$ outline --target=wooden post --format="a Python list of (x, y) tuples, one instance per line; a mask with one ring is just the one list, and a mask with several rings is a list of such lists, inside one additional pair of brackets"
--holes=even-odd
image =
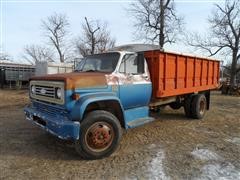
[(178, 65), (179, 61), (179, 57), (177, 54), (176, 59), (176, 72), (175, 81), (176, 85), (175, 83), (175, 89), (178, 89), (178, 78), (179, 80), (178, 76), (179, 72), (178, 73), (179, 70)]
[(194, 68), (192, 69), (194, 69), (193, 82), (193, 87), (197, 86), (196, 85), (196, 57), (194, 57)]
[(187, 86), (188, 81), (188, 77), (187, 79), (188, 75), (188, 70), (187, 72), (188, 68), (188, 59), (186, 55), (185, 60), (185, 88), (187, 88), (188, 84)]
[(163, 58), (164, 66), (164, 92), (166, 90), (167, 84), (167, 76), (166, 78), (167, 74), (167, 53), (164, 53), (164, 60)]
[(213, 60), (212, 64), (213, 68), (212, 78), (212, 82), (211, 85), (215, 84), (214, 83), (214, 79), (215, 71), (215, 64)]
[(201, 59), (201, 66), (200, 79), (200, 86), (202, 86), (203, 76), (203, 59)]

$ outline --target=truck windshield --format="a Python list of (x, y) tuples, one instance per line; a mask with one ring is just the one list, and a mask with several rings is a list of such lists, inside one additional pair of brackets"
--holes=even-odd
[(77, 65), (75, 71), (78, 72), (113, 72), (115, 69), (117, 65), (120, 55), (119, 53), (105, 53), (101, 54), (97, 54), (88, 56), (82, 59)]

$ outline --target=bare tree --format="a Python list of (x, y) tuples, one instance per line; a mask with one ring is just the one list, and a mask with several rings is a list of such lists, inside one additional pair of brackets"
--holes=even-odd
[(60, 62), (64, 62), (66, 60), (66, 56), (68, 45), (67, 39), (69, 23), (67, 18), (66, 15), (62, 14), (56, 14), (55, 12), (55, 14), (47, 18), (48, 19), (44, 21), (43, 19), (42, 23), (43, 27), (45, 30), (45, 36), (48, 37), (50, 44), (56, 49), (59, 56)]
[(209, 19), (210, 29), (208, 35), (202, 36), (196, 33), (187, 41), (190, 45), (208, 52), (211, 57), (217, 54), (222, 54), (226, 56), (231, 56), (231, 65), (230, 82), (231, 86), (234, 86), (236, 81), (236, 75), (239, 70), (237, 69), (237, 65), (240, 58), (240, 4), (239, 0), (227, 0), (223, 6), (216, 4), (213, 13)]
[(183, 18), (177, 15), (175, 7), (173, 0), (138, 0), (138, 2), (131, 4), (131, 6), (128, 10), (135, 19), (134, 27), (136, 28), (136, 34), (138, 39), (143, 38), (153, 43), (158, 43), (161, 49), (167, 43), (175, 43), (177, 39), (178, 34), (182, 33), (183, 22)]
[(1, 44), (0, 47), (0, 60), (3, 61), (11, 61), (12, 57), (6, 52), (3, 50), (3, 46)]
[(34, 64), (37, 62), (47, 61), (49, 62), (53, 62), (53, 57), (54, 55), (52, 51), (51, 50), (41, 46), (37, 45), (29, 45), (24, 48), (24, 53), (23, 58), (29, 62), (29, 63)]
[(86, 17), (85, 18), (85, 23), (82, 24), (82, 28), (83, 32), (82, 37), (77, 40), (76, 45), (77, 49), (81, 55), (85, 56), (89, 54), (93, 54), (103, 52), (110, 48), (114, 47), (115, 43), (115, 39), (111, 37), (110, 33), (107, 29), (107, 25), (106, 23), (102, 23), (99, 21), (90, 21), (90, 23)]

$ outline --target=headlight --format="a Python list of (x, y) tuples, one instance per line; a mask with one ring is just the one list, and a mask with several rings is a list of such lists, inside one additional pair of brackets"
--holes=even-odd
[(56, 97), (59, 99), (63, 98), (62, 97), (62, 89), (61, 88), (57, 88), (56, 91)]
[(35, 94), (36, 90), (36, 89), (35, 85), (32, 85), (31, 88), (31, 93), (34, 94)]

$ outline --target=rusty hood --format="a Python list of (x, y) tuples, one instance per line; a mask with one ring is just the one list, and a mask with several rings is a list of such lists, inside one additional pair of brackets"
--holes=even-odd
[(87, 72), (75, 72), (71, 73), (55, 74), (40, 76), (36, 76), (31, 78), (30, 80), (50, 81), (64, 81), (65, 83), (65, 89), (68, 90), (72, 89), (89, 88), (100, 88), (107, 87), (107, 83), (105, 73)]

